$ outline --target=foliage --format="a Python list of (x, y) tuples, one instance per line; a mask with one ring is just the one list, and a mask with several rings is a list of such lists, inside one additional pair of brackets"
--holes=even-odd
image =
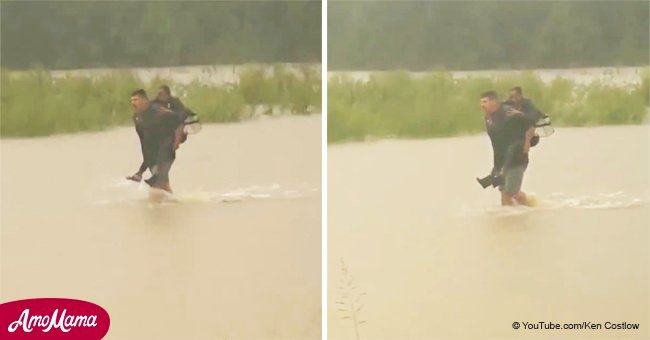
[(294, 114), (307, 114), (319, 109), (321, 100), (320, 74), (308, 67), (293, 72), (277, 66), (272, 74), (264, 74), (263, 68), (248, 68), (238, 84), (225, 87), (203, 84), (196, 81), (187, 85), (176, 83), (168, 79), (154, 79), (148, 84), (144, 84), (128, 72), (114, 72), (90, 77), (72, 76), (53, 78), (50, 73), (42, 69), (35, 69), (28, 72), (1, 71), (1, 99), (0, 134), (4, 137), (42, 136), (52, 134), (99, 130), (118, 125), (130, 123), (131, 113), (129, 95), (135, 88), (146, 88), (152, 96), (159, 85), (167, 83), (189, 108), (198, 113), (202, 122), (231, 122), (249, 118), (252, 110), (262, 105), (267, 113), (271, 106), (279, 107), (281, 111)]
[(520, 69), (647, 65), (649, 58), (649, 28), (650, 3), (646, 1), (553, 1), (508, 1), (337, 1), (328, 3), (328, 62), (331, 70), (385, 70), (396, 69), (423, 70)]
[(26, 69), (38, 64), (48, 69), (60, 69), (102, 67), (174, 66), (181, 65), (240, 63), (319, 62), (321, 55), (321, 3), (316, 1), (229, 1), (135, 1), (131, 2), (113, 1), (4, 1), (0, 2), (2, 42), (2, 66), (14, 69)]
[(372, 75), (368, 82), (356, 81), (345, 78), (336, 78), (328, 81), (328, 142), (363, 139), (368, 136), (420, 138), (475, 133), (484, 129), (478, 95), (492, 88), (504, 96), (514, 84), (522, 86), (526, 96), (532, 98), (539, 109), (551, 116), (554, 125), (580, 126), (610, 124), (640, 124), (647, 118), (648, 92), (648, 71), (643, 75), (644, 80), (641, 84), (625, 87), (612, 86), (605, 80), (582, 85), (567, 79), (556, 79), (548, 84), (532, 73), (498, 77), (484, 77), (454, 78), (450, 73), (441, 71), (427, 74), (421, 77), (414, 77), (405, 72), (391, 72)]

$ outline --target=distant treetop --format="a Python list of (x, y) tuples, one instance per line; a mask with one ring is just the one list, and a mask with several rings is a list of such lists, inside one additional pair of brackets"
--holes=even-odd
[(165, 66), (259, 62), (319, 62), (321, 57), (321, 3), (317, 1), (255, 2), (144, 2), (53, 2), (4, 1), (0, 3), (1, 21), (1, 59), (3, 67), (19, 69), (39, 65), (51, 69), (106, 67)]
[(335, 1), (328, 4), (328, 68), (338, 70), (408, 69), (413, 70), (445, 69), (462, 70), (485, 69), (558, 68), (576, 67), (649, 65), (649, 25), (650, 3), (646, 1), (534, 1), (410, 1), (406, 2), (362, 1)]

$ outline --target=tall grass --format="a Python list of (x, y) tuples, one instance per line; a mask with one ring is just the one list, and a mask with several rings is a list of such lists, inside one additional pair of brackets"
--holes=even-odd
[(354, 329), (356, 340), (360, 340), (359, 327), (367, 322), (362, 319), (361, 314), (363, 307), (362, 298), (367, 294), (359, 291), (354, 281), (354, 279), (343, 259), (341, 259), (340, 266), (340, 272), (341, 276), (339, 284), (340, 298), (335, 302), (337, 306), (337, 310), (341, 315), (341, 320), (350, 320)]
[(309, 65), (293, 71), (277, 65), (270, 73), (261, 68), (249, 68), (243, 71), (237, 84), (226, 86), (205, 85), (196, 81), (189, 84), (181, 84), (168, 79), (157, 78), (145, 84), (126, 71), (88, 77), (70, 76), (63, 78), (54, 78), (44, 69), (35, 69), (26, 73), (1, 70), (0, 133), (1, 137), (26, 137), (85, 131), (95, 131), (130, 123), (131, 113), (129, 98), (131, 91), (138, 88), (144, 88), (150, 91), (150, 96), (154, 96), (159, 85), (168, 84), (187, 106), (199, 114), (202, 122), (232, 122), (249, 118), (255, 106), (276, 107), (281, 111), (293, 114), (306, 114), (319, 109), (321, 101), (320, 74)]
[(484, 129), (482, 114), (478, 105), (480, 93), (493, 89), (503, 95), (507, 94), (508, 89), (516, 85), (522, 86), (526, 96), (532, 98), (539, 109), (550, 115), (555, 125), (576, 126), (585, 126), (611, 124), (640, 124), (646, 119), (649, 102), (648, 73), (646, 69), (641, 84), (624, 87), (613, 86), (604, 81), (597, 81), (584, 86), (570, 80), (558, 78), (548, 84), (531, 72), (512, 76), (455, 78), (448, 72), (435, 72), (416, 78), (405, 72), (392, 72), (372, 75), (367, 83), (344, 78), (331, 79), (328, 84), (328, 143), (362, 139), (368, 136), (419, 138), (475, 133)]

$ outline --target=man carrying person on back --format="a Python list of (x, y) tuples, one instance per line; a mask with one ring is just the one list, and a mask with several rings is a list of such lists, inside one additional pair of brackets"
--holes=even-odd
[(493, 150), (493, 169), (490, 175), (478, 181), (486, 188), (486, 181), (493, 185), (498, 186), (501, 193), (501, 205), (512, 205), (516, 202), (523, 205), (529, 205), (526, 195), (521, 189), (524, 174), (529, 161), (528, 154), (530, 147), (530, 142), (534, 134), (534, 123), (522, 112), (509, 107), (499, 102), (496, 92), (488, 91), (481, 95), (480, 104), (483, 111), (487, 132), (490, 138)]
[(175, 111), (167, 108), (158, 103), (150, 102), (146, 93), (142, 88), (131, 93), (131, 104), (134, 110), (133, 118), (136, 130), (140, 140), (143, 159), (141, 166), (135, 174), (127, 177), (127, 179), (139, 182), (147, 168), (153, 175), (144, 181), (152, 187), (172, 192), (169, 181), (169, 172), (175, 158), (176, 142), (176, 132), (179, 126), (183, 126), (186, 113), (182, 111)]

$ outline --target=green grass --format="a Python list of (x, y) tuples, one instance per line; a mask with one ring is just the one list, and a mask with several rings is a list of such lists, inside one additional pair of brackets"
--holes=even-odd
[(28, 72), (13, 72), (3, 69), (1, 73), (0, 132), (1, 137), (27, 137), (86, 131), (97, 131), (116, 126), (130, 124), (132, 112), (129, 101), (130, 92), (138, 88), (146, 88), (151, 96), (155, 94), (158, 85), (169, 84), (175, 94), (181, 94), (182, 101), (195, 112), (199, 113), (202, 122), (234, 122), (249, 118), (255, 105), (276, 106), (292, 114), (308, 114), (311, 108), (319, 109), (321, 102), (321, 81), (319, 72), (309, 66), (299, 67), (296, 72), (277, 65), (272, 72), (266, 72), (260, 67), (250, 67), (241, 73), (239, 84), (227, 86), (204, 85), (200, 83), (180, 84), (168, 79), (157, 78), (148, 83), (141, 82), (128, 72), (118, 72), (90, 77), (71, 76), (55, 79), (44, 69), (35, 69)]
[(363, 139), (369, 136), (378, 137), (423, 138), (475, 133), (484, 129), (478, 98), (483, 91), (494, 89), (504, 97), (510, 87), (517, 85), (522, 86), (527, 96), (533, 99), (538, 108), (551, 116), (554, 126), (588, 126), (614, 124), (641, 124), (647, 119), (647, 108), (649, 104), (649, 88), (648, 73), (646, 69), (642, 84), (625, 87), (618, 87), (599, 81), (586, 85), (580, 85), (570, 80), (557, 79), (547, 84), (531, 72), (511, 76), (491, 77), (475, 77), (455, 79), (448, 72), (437, 72), (414, 78), (406, 72), (391, 72), (372, 75), (367, 83), (343, 78), (333, 79), (328, 82), (328, 143)]

